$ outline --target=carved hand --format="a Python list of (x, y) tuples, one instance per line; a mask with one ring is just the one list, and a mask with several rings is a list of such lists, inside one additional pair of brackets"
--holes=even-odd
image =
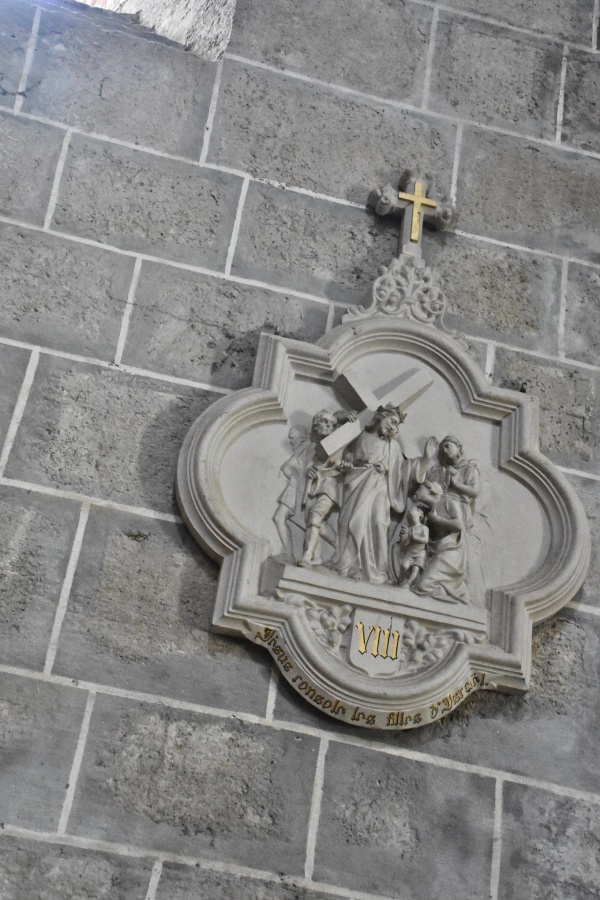
[(429, 460), (433, 459), (436, 454), (438, 453), (439, 443), (435, 436), (431, 436), (427, 441), (425, 446), (424, 453), (425, 458)]

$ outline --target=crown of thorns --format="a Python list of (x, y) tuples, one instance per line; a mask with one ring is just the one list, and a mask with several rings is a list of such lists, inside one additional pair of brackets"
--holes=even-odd
[(400, 406), (396, 406), (391, 403), (389, 403), (384, 406), (380, 405), (376, 411), (376, 415), (381, 417), (387, 414), (392, 414), (396, 415), (401, 423), (405, 421), (406, 417), (406, 413), (402, 409)]

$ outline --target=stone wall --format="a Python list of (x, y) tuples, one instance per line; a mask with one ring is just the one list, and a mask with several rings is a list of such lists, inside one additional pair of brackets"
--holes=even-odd
[(313, 341), (338, 320), (395, 252), (397, 231), (364, 210), (368, 192), (418, 162), (432, 170), (440, 194), (451, 189), (460, 213), (454, 233), (427, 238), (426, 257), (437, 266), (453, 311), (450, 323), (468, 332), (473, 353), (494, 381), (541, 397), (541, 447), (572, 479), (589, 512), (596, 550), (600, 509), (600, 319), (600, 65), (597, 0), (422, 0), (239, 0), (230, 50), (220, 63), (205, 63), (121, 17), (67, 3), (5, 0), (0, 7), (0, 372), (0, 749), (0, 895), (3, 900), (230, 900), (323, 900), (327, 898), (422, 900), (592, 900), (600, 882), (600, 564), (595, 557), (587, 585), (569, 609), (535, 631), (533, 688), (524, 699), (494, 694), (476, 695), (446, 720), (415, 732), (376, 735), (351, 730), (313, 711), (276, 678), (267, 656), (246, 642), (209, 633), (218, 570), (187, 536), (174, 502), (173, 481), (179, 446), (191, 422), (220, 394), (248, 385), (261, 330)]

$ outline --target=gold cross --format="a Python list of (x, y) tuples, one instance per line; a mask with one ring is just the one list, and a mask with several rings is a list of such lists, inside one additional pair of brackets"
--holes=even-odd
[(398, 198), (413, 204), (412, 212), (410, 240), (413, 242), (419, 242), (421, 211), (422, 206), (434, 208), (438, 206), (436, 201), (426, 197), (423, 190), (424, 186), (423, 182), (415, 181), (414, 194), (399, 192)]

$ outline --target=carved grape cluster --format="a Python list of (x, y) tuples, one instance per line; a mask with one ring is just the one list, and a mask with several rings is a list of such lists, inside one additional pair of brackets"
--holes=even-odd
[(287, 604), (304, 610), (308, 623), (320, 642), (324, 644), (330, 650), (337, 651), (341, 649), (343, 636), (351, 623), (352, 607), (348, 604), (338, 607), (320, 606), (302, 595), (290, 594), (283, 598)]

